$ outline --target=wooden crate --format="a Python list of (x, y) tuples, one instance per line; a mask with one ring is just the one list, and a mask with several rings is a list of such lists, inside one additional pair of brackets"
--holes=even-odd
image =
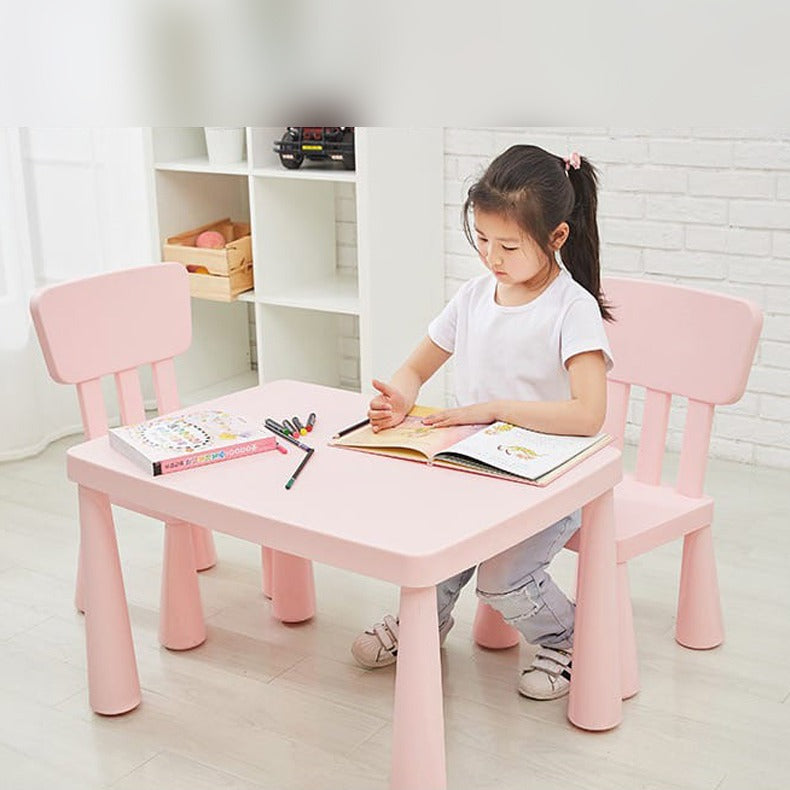
[[(167, 239), (163, 247), (163, 260), (180, 262), (189, 269), (190, 291), (193, 297), (223, 301), (232, 301), (239, 293), (253, 288), (252, 249), (249, 223), (233, 222), (228, 217), (215, 222), (187, 231)], [(199, 248), (194, 246), (197, 235), (208, 230), (220, 231), (226, 241), (225, 247), (218, 249)], [(201, 266), (206, 272), (199, 273), (194, 270)]]

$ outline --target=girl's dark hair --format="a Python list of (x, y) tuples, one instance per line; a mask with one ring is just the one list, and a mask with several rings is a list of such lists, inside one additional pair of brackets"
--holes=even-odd
[(514, 145), (493, 160), (481, 178), (470, 187), (463, 208), (463, 229), (472, 247), (477, 247), (469, 222), (470, 209), (502, 214), (512, 219), (553, 259), (554, 253), (550, 246), (550, 234), (561, 222), (568, 222), (570, 233), (560, 252), (563, 263), (574, 279), (595, 297), (604, 320), (613, 320), (608, 304), (601, 293), (600, 280), (599, 237), (597, 223), (597, 171), (585, 157), (580, 157), (580, 168), (567, 168), (564, 159), (533, 145)]

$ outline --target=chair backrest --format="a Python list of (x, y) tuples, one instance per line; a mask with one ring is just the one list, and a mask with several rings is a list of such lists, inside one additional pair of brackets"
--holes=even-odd
[(49, 373), (56, 382), (77, 385), (84, 430), (89, 439), (107, 432), (107, 417), (101, 387), (102, 376), (114, 374), (123, 424), (138, 422), (146, 418), (137, 368), (151, 363), (159, 413), (165, 413), (179, 407), (173, 358), (187, 349), (191, 342), (191, 310), (187, 271), (180, 263), (162, 263), (103, 274), (44, 288), (32, 296), (30, 310)]
[(688, 399), (682, 449), (676, 487), (679, 492), (698, 497), (702, 492), (714, 406), (736, 402), (744, 393), (762, 325), (762, 313), (758, 306), (747, 300), (671, 284), (621, 278), (604, 278), (602, 288), (613, 309), (614, 321), (606, 325), (615, 364), (609, 376), (606, 429), (622, 447), (631, 385), (645, 387), (644, 411), (635, 474), (636, 479), (652, 484), (660, 483), (667, 427), (672, 394)]

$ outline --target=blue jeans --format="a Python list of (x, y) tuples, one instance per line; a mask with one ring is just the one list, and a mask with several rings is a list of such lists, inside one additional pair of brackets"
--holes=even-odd
[[(582, 514), (579, 510), (513, 547), (481, 563), (477, 568), (477, 594), (480, 600), (499, 611), (507, 623), (518, 629), (529, 643), (549, 647), (572, 648), (575, 607), (545, 570), (551, 560), (580, 526)], [(462, 589), (469, 582), (475, 570), (473, 566), (437, 585), (438, 620), (440, 628), (446, 623)]]

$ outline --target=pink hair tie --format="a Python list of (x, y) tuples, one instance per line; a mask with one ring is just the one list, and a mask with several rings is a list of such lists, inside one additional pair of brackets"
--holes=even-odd
[(579, 170), (581, 166), (581, 158), (578, 152), (572, 152), (568, 158), (564, 158), (565, 168), (566, 175), (571, 167), (576, 170)]

